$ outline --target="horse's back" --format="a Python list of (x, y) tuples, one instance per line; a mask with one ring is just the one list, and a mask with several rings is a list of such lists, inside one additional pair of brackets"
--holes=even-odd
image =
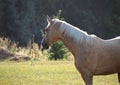
[(112, 42), (116, 42), (120, 44), (120, 36), (118, 37), (106, 40), (104, 41)]

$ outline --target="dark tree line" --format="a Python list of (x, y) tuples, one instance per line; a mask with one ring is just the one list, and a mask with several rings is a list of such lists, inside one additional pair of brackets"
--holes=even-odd
[(100, 37), (106, 39), (114, 37), (120, 35), (120, 0), (0, 0), (0, 35), (5, 37), (9, 37), (12, 41), (19, 42), (20, 45), (27, 45), (30, 41), (33, 36), (34, 36), (34, 40), (35, 42), (40, 44), (42, 37), (41, 29), (42, 30), (43, 30), (47, 23), (45, 17), (47, 15), (51, 16), (51, 17), (57, 14), (58, 10), (62, 10), (62, 14), (61, 17), (62, 17), (68, 22), (78, 27), (83, 30), (87, 31), (90, 34), (95, 34)]

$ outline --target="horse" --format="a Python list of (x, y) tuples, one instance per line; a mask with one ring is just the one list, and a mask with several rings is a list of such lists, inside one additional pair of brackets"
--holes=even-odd
[(120, 37), (118, 37), (111, 39), (105, 40), (100, 38), (95, 35), (91, 35), (84, 31), (66, 22), (55, 18), (56, 19), (52, 19), (48, 16), (47, 15), (47, 20), (48, 24), (45, 29), (45, 35), (41, 43), (41, 50), (47, 49), (54, 43), (58, 41), (62, 41), (64, 44), (69, 50), (73, 55), (74, 57), (74, 63), (76, 68), (81, 75), (86, 85), (93, 85), (93, 76), (102, 75), (107, 75), (117, 73), (118, 77), (119, 84), (120, 82)]

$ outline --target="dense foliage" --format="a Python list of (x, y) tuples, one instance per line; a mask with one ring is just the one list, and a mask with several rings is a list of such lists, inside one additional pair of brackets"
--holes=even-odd
[(45, 17), (47, 15), (51, 16), (51, 17), (57, 14), (58, 10), (62, 10), (62, 16), (64, 19), (66, 21), (86, 31), (90, 34), (95, 34), (100, 37), (105, 39), (115, 37), (119, 35), (120, 33), (120, 0), (23, 0), (0, 0), (0, 35), (3, 36), (8, 37), (13, 40), (17, 42), (19, 42), (20, 45), (27, 45), (29, 42), (32, 36), (34, 36), (34, 40), (35, 42), (40, 44), (42, 38), (41, 31), (42, 28), (43, 30), (47, 23)]

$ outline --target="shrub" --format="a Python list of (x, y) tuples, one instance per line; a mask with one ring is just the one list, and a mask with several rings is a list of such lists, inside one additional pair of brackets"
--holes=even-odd
[(61, 41), (59, 42), (58, 42), (52, 45), (50, 49), (48, 51), (47, 55), (48, 59), (53, 60), (61, 59), (66, 58), (67, 58), (68, 54), (67, 55), (68, 50), (67, 49), (63, 44)]

